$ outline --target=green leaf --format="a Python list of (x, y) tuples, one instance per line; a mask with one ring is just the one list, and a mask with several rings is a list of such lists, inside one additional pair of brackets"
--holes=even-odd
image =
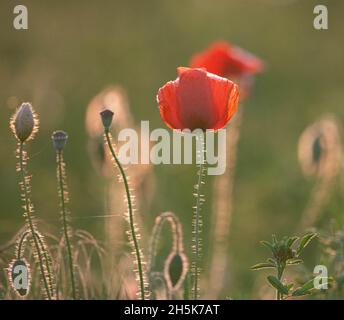
[(299, 237), (295, 236), (294, 237), (290, 237), (287, 242), (287, 245), (290, 249), (294, 243), (298, 240), (299, 240)]
[(301, 238), (300, 242), (297, 252), (298, 256), (302, 251), (317, 235), (316, 233), (311, 233), (307, 234)]
[(272, 236), (273, 244), (279, 243), (278, 242), (276, 235), (273, 234)]
[(275, 288), (281, 293), (285, 295), (287, 295), (289, 290), (288, 289), (288, 288), (281, 283), (279, 279), (274, 276), (268, 276), (267, 279), (271, 285)]
[(275, 250), (274, 247), (270, 242), (264, 240), (260, 242), (261, 244), (270, 249), (273, 254)]
[(311, 291), (314, 287), (314, 278), (304, 284), (300, 287), (295, 290), (292, 294), (294, 296), (301, 296), (305, 295), (310, 294), (310, 289)]
[(265, 263), (259, 263), (251, 267), (251, 270), (258, 270), (270, 268), (275, 268), (275, 265), (271, 263), (267, 262), (263, 262)]
[(292, 296), (296, 297), (303, 296), (311, 294), (311, 292), (309, 291), (305, 291), (297, 289), (292, 293)]
[(291, 259), (287, 260), (287, 265), (297, 265), (303, 263), (303, 260), (302, 259), (294, 258), (295, 259)]
[(288, 290), (288, 291), (292, 289), (294, 285), (293, 283), (289, 283), (291, 284), (286, 284), (286, 286)]
[(294, 287), (294, 283), (290, 283), (285, 285), (287, 287), (288, 291), (288, 292)]

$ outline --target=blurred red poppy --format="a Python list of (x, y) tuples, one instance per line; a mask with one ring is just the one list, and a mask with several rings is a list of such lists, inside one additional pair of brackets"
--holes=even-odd
[(209, 72), (228, 78), (237, 78), (247, 74), (254, 74), (263, 71), (263, 62), (258, 58), (240, 48), (232, 46), (225, 42), (215, 42), (204, 51), (195, 55), (191, 58), (190, 65), (191, 68), (204, 68)]
[(231, 81), (208, 72), (204, 69), (181, 68), (177, 68), (179, 76), (176, 80), (167, 82), (158, 92), (157, 98), (160, 114), (165, 123), (172, 129), (188, 129), (193, 130), (199, 128), (203, 130), (211, 129), (216, 130), (223, 128), (236, 112), (238, 104), (238, 88), (236, 84)]

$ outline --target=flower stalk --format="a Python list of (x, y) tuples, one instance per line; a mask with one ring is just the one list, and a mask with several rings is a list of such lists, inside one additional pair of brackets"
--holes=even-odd
[(45, 246), (41, 246), (39, 241), (36, 235), (38, 233), (36, 228), (32, 214), (33, 214), (33, 206), (30, 200), (29, 193), (30, 188), (29, 184), (30, 178), (29, 176), (25, 176), (25, 169), (26, 157), (24, 149), (24, 143), (20, 141), (19, 146), (19, 168), (21, 179), (20, 186), (23, 193), (22, 198), (24, 202), (24, 207), (25, 211), (24, 216), (26, 220), (29, 230), (31, 234), (32, 243), (33, 243), (41, 274), (43, 284), (45, 288), (46, 295), (49, 300), (53, 299), (54, 294), (53, 289), (53, 283), (48, 257)]
[(129, 235), (130, 239), (130, 243), (132, 244), (136, 261), (138, 274), (139, 293), (141, 300), (145, 300), (147, 295), (146, 288), (146, 283), (144, 271), (143, 262), (142, 252), (140, 248), (139, 241), (138, 228), (134, 221), (134, 217), (133, 200), (130, 191), (128, 180), (123, 167), (120, 162), (117, 156), (112, 143), (111, 135), (109, 131), (112, 121), (113, 116), (113, 112), (109, 110), (105, 110), (100, 113), (104, 128), (104, 137), (114, 161), (118, 168), (125, 187), (126, 196), (128, 208), (128, 219), (130, 231)]
[[(21, 193), (22, 191), (21, 199), (24, 203), (24, 217), (26, 221), (28, 232), (30, 235), (30, 242), (33, 248), (35, 258), (39, 266), (43, 285), (45, 289), (46, 297), (50, 300), (54, 298), (54, 284), (50, 266), (51, 260), (45, 244), (43, 235), (41, 235), (37, 229), (34, 218), (34, 208), (30, 198), (30, 192), (31, 188), (30, 183), (30, 177), (26, 172), (27, 155), (24, 149), (25, 142), (33, 139), (38, 129), (38, 119), (30, 103), (25, 102), (17, 109), (10, 122), (10, 127), (14, 135), (18, 142), (17, 155), (19, 162), (17, 166), (17, 170), (20, 174), (20, 182), (19, 182)], [(25, 235), (20, 241), (20, 245), (24, 243), (27, 236)], [(21, 248), (19, 248), (19, 254), (21, 254)]]
[[(156, 218), (152, 234), (150, 245), (150, 252), (148, 270), (152, 293), (157, 297), (162, 288), (161, 289), (161, 284), (169, 299), (179, 297), (181, 296), (180, 292), (183, 286), (189, 267), (188, 259), (184, 251), (182, 226), (177, 216), (170, 212), (164, 212)], [(169, 223), (170, 230), (172, 237), (172, 244), (170, 252), (164, 262), (163, 272), (159, 272), (157, 269), (157, 264), (156, 259), (159, 255), (158, 250), (159, 243), (166, 234), (162, 233), (164, 224)]]
[(55, 131), (52, 136), (53, 144), (56, 151), (57, 172), (58, 190), (59, 195), (60, 199), (61, 215), (63, 228), (63, 234), (67, 249), (68, 263), (69, 270), (72, 290), (72, 294), (73, 300), (77, 299), (74, 271), (72, 250), (71, 239), (71, 229), (69, 225), (68, 219), (68, 215), (67, 204), (69, 200), (67, 186), (65, 180), (65, 164), (63, 156), (63, 149), (68, 139), (68, 135), (63, 131)]
[(204, 201), (204, 198), (201, 192), (203, 183), (204, 185), (205, 183), (203, 179), (206, 163), (205, 157), (204, 155), (205, 151), (205, 147), (203, 133), (195, 135), (199, 146), (197, 150), (198, 163), (199, 167), (197, 180), (197, 184), (195, 186), (195, 191), (194, 195), (196, 199), (196, 204), (194, 208), (193, 223), (193, 244), (194, 242), (193, 251), (194, 255), (192, 265), (192, 271), (194, 280), (193, 283), (193, 299), (196, 300), (200, 297), (199, 279), (201, 270), (200, 269), (200, 264), (202, 245), (202, 240), (201, 236), (202, 228), (202, 223), (201, 206)]

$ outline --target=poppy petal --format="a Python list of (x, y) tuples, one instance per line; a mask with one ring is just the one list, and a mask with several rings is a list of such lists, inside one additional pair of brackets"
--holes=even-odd
[(177, 112), (179, 117), (185, 128), (192, 130), (199, 128), (204, 130), (212, 127), (215, 122), (217, 117), (213, 109), (211, 88), (207, 76), (207, 72), (201, 69), (191, 69), (187, 70), (184, 70), (180, 76), (179, 81), (179, 85), (177, 88), (178, 104), (179, 108)]
[(219, 123), (219, 128), (221, 128), (226, 125), (229, 120), (233, 117), (236, 112), (238, 107), (239, 95), (239, 88), (236, 84), (232, 83), (232, 84), (229, 95), (227, 106), (227, 112), (226, 117), (223, 123), (224, 124)]
[[(186, 67), (178, 67), (177, 70), (178, 75), (180, 76), (184, 73), (189, 71), (193, 69), (192, 68)], [(202, 67), (198, 68), (193, 68), (195, 69), (203, 71), (207, 71), (206, 68)]]
[(204, 51), (193, 56), (190, 62), (190, 66), (193, 68), (205, 67), (207, 71), (223, 77), (233, 78), (234, 77), (239, 77), (246, 73), (251, 74), (255, 74), (260, 72), (264, 69), (264, 65), (261, 60), (250, 53), (238, 47), (231, 46), (229, 43), (223, 42), (215, 42)]
[(264, 66), (263, 62), (252, 54), (238, 47), (233, 47), (231, 51), (231, 57), (233, 61), (233, 64), (237, 64), (237, 68), (243, 73), (248, 73), (253, 74), (258, 73), (263, 71), (264, 67)]
[(157, 98), (160, 114), (163, 120), (170, 128), (175, 129), (183, 129), (177, 113), (178, 105), (176, 90), (177, 90), (179, 79), (166, 83), (163, 87), (159, 89), (158, 93)]
[(212, 95), (213, 107), (217, 120), (213, 127), (216, 130), (224, 127), (234, 114), (237, 110), (238, 98), (238, 86), (231, 81), (213, 74), (208, 73), (208, 77)]

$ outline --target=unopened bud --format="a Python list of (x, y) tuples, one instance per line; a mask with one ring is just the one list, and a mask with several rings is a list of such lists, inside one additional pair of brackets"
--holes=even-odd
[(66, 144), (68, 137), (67, 133), (61, 130), (58, 130), (54, 132), (53, 131), (52, 138), (53, 145), (56, 151), (62, 151), (64, 148)]
[(16, 138), (22, 143), (32, 138), (34, 134), (38, 128), (38, 121), (32, 107), (31, 103), (22, 103), (22, 105), (18, 108), (16, 112), (11, 119), (10, 126)]
[(101, 119), (104, 127), (107, 131), (110, 128), (112, 121), (114, 113), (110, 110), (108, 109), (106, 109), (101, 112), (100, 113)]

